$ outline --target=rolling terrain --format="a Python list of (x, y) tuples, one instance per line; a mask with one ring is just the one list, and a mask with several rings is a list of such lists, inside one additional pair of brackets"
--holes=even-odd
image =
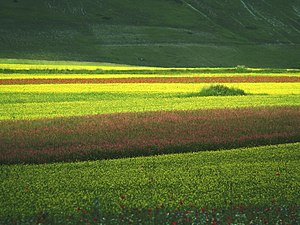
[(124, 64), (173, 67), (224, 67), (240, 65), (255, 67), (290, 68), (299, 68), (300, 48), (300, 0), (285, 1), (263, 0), (259, 1), (241, 0), (226, 1), (220, 0), (115, 0), (43, 0), (39, 1), (29, 0), (1, 0), (0, 5), (0, 58), (17, 58), (111, 62)]

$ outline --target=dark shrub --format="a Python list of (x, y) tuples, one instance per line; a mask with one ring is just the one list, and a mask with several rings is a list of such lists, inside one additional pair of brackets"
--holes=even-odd
[(239, 65), (235, 67), (236, 72), (243, 73), (244, 72), (248, 72), (248, 70), (246, 66), (244, 65)]
[(200, 91), (198, 95), (201, 96), (233, 96), (242, 95), (246, 95), (245, 91), (241, 89), (235, 88), (225, 87), (227, 86), (221, 85), (211, 85), (213, 86), (205, 87)]

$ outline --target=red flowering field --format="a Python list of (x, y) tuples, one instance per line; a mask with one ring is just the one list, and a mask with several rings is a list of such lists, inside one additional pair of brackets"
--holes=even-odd
[(223, 77), (157, 77), (135, 78), (91, 78), (87, 79), (83, 78), (71, 78), (67, 79), (59, 78), (55, 79), (47, 78), (22, 79), (0, 79), (0, 85), (3, 84), (44, 84), (67, 83), (252, 83), (261, 82), (259, 83), (266, 82), (300, 82), (300, 77), (290, 76), (248, 76), (234, 77), (227, 76)]
[(221, 109), (186, 111), (170, 111), (135, 113), (124, 113), (77, 117), (38, 120), (18, 121), (1, 121), (0, 141), (1, 147), (0, 163), (43, 163), (55, 161), (65, 161), (95, 159), (117, 158), (129, 156), (152, 155), (166, 153), (179, 153), (189, 151), (210, 150), (224, 148), (229, 148), (291, 142), (300, 141), (300, 111), (298, 107), (259, 107), (255, 108)]

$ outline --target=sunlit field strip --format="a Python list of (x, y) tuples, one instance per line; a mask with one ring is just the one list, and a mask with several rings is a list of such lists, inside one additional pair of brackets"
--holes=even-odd
[[(239, 69), (239, 66), (230, 68), (199, 68), (201, 67), (195, 68), (172, 68), (158, 67), (140, 66), (126, 65), (110, 63), (85, 62), (60, 61), (31, 60), (6, 59), (0, 59), (0, 69), (25, 70), (85, 70), (89, 71), (98, 70), (111, 70), (109, 71), (118, 70), (123, 71), (130, 70), (145, 70), (154, 71), (159, 70), (166, 71), (170, 70), (183, 71), (188, 70), (192, 71), (192, 70), (215, 71), (213, 72), (228, 70), (234, 70)], [(273, 71), (283, 71), (282, 69), (260, 68), (249, 68), (242, 66), (240, 68), (251, 72), (268, 71), (266, 70)], [(284, 71), (291, 72), (295, 71), (296, 72), (300, 72), (300, 69), (284, 69)]]
[[(24, 85), (0, 85), (0, 92), (29, 92), (36, 93), (41, 92), (71, 93), (94, 92), (124, 92), (131, 93), (135, 92), (146, 93), (150, 92), (163, 93), (184, 93), (199, 92), (202, 88), (210, 85), (211, 84), (203, 83), (190, 84), (182, 83), (171, 84), (165, 83), (160, 83), (156, 84), (44, 84), (30, 85), (32, 84)], [(248, 93), (255, 94), (300, 94), (300, 83), (221, 83), (229, 87), (241, 88)]]
[(300, 141), (300, 119), (300, 109), (296, 107), (256, 107), (250, 108), (219, 109), (186, 111), (164, 111), (141, 113), (127, 113), (66, 118), (58, 118), (51, 120), (15, 121), (1, 121), (0, 140), (0, 164), (31, 163), (46, 163), (53, 162), (130, 157), (182, 152), (202, 150), (210, 150), (270, 144), (287, 143)]
[[(0, 58), (0, 69), (2, 65), (20, 65), (24, 66), (28, 65), (39, 66), (49, 66), (47, 65), (54, 66), (66, 66), (70, 67), (75, 66), (82, 66), (107, 67), (105, 66), (114, 67), (123, 67), (150, 68), (158, 68), (160, 69), (164, 67), (154, 67), (136, 66), (121, 64), (102, 62), (90, 62), (70, 61), (57, 61), (41, 60), (21, 59), (10, 59)], [(251, 70), (261, 70), (258, 68), (254, 68)], [(180, 69), (184, 69), (186, 68), (182, 68)], [(224, 68), (220, 68), (218, 69), (222, 69)]]
[[(1, 63), (0, 65), (0, 69), (4, 69), (23, 70), (75, 70), (86, 70), (90, 71), (95, 70), (171, 70), (169, 69), (181, 70), (183, 71), (187, 69), (192, 70), (197, 69), (201, 69), (210, 70), (211, 69), (202, 68), (170, 68), (158, 67), (136, 66), (126, 65), (110, 64), (88, 65), (77, 65), (75, 64), (71, 65), (65, 64), (63, 65), (57, 64), (12, 64)], [(213, 70), (218, 70), (218, 69), (222, 70), (225, 68), (211, 68), (212, 71)]]
[[(280, 205), (287, 205), (291, 203), (300, 203), (299, 183), (300, 179), (300, 143), (282, 145), (211, 152), (205, 152), (125, 159), (97, 161), (74, 163), (62, 163), (39, 165), (28, 165), (0, 166), (0, 197), (1, 201), (0, 220), (8, 216), (13, 217), (21, 217), (32, 216), (42, 210), (52, 215), (60, 215), (77, 214), (77, 208), (88, 210), (96, 199), (100, 202), (101, 211), (105, 213), (115, 213), (121, 211), (121, 203), (127, 208), (136, 208), (143, 209), (154, 208), (162, 204), (166, 207), (175, 209), (182, 199), (184, 206), (192, 203), (197, 207), (211, 208), (215, 207), (219, 210), (230, 207), (230, 203), (236, 205), (241, 204), (248, 207), (263, 206), (273, 206), (275, 202)], [(126, 197), (122, 203), (121, 196)]]
[[(93, 65), (85, 64), (86, 65), (79, 64), (73, 63), (75, 64), (67, 64), (69, 63), (61, 64), (51, 63), (45, 64), (29, 63), (31, 64), (15, 63), (0, 63), (0, 69), (4, 69), (25, 70), (33, 70), (31, 69), (46, 70), (51, 69), (64, 70), (68, 69), (69, 70), (95, 70), (99, 69), (106, 70), (169, 70), (174, 69), (179, 70), (183, 70), (183, 71), (187, 69), (191, 70), (195, 69), (216, 70), (222, 70), (225, 68), (171, 68), (157, 67), (137, 66), (125, 65), (113, 64), (105, 63), (97, 65), (98, 64)], [(254, 71), (260, 69), (253, 69)]]
[[(0, 69), (4, 69), (25, 70), (36, 70), (34, 69), (43, 70), (55, 69), (58, 70), (98, 70), (96, 69), (105, 70), (154, 70), (158, 69), (160, 70), (164, 70), (164, 68), (148, 67), (137, 66), (119, 65), (115, 64), (111, 65), (110, 64), (98, 65), (55, 65), (47, 64), (49, 65), (41, 64), (0, 64)], [(165, 68), (166, 70), (170, 68)]]
[(300, 73), (265, 73), (261, 74), (253, 73), (197, 73), (193, 74), (187, 73), (181, 72), (183, 73), (169, 74), (162, 74), (164, 73), (158, 74), (46, 74), (48, 73), (41, 74), (37, 74), (33, 73), (33, 74), (28, 73), (22, 74), (0, 74), (0, 79), (26, 79), (37, 78), (35, 79), (42, 78), (61, 79), (68, 78), (77, 78), (75, 79), (84, 78), (88, 79), (97, 78), (143, 78), (166, 77), (241, 77), (248, 77), (246, 76), (253, 77), (261, 76), (276, 77), (300, 77)]
[(72, 116), (89, 115), (113, 113), (124, 112), (136, 112), (168, 110), (193, 110), (198, 109), (221, 108), (244, 107), (271, 106), (300, 106), (300, 99), (299, 95), (250, 95), (248, 96), (216, 97), (169, 97), (139, 98), (130, 98), (101, 100), (85, 101), (57, 102), (27, 103), (2, 104), (0, 108), (0, 120), (21, 120), (26, 119), (49, 118)]

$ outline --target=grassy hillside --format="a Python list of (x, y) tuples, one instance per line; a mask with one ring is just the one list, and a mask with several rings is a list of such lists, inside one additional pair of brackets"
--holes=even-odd
[(43, 0), (39, 1), (29, 0), (1, 0), (0, 5), (0, 58), (18, 58), (95, 61), (157, 66), (182, 67), (235, 66), (241, 64), (254, 67), (299, 67), (300, 45), (300, 0), (285, 1), (273, 0), (256, 1), (246, 0), (234, 0), (225, 2), (221, 0), (95, 0)]

